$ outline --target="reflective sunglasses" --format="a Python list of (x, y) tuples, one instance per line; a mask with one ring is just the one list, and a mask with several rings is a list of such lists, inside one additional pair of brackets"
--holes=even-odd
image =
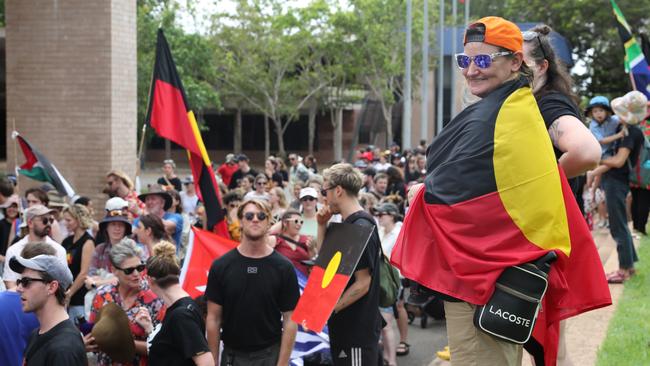
[(145, 264), (142, 263), (134, 267), (124, 268), (120, 268), (116, 266), (114, 267), (122, 271), (127, 275), (131, 275), (133, 272), (137, 270), (140, 273), (142, 273), (146, 267)]
[(513, 53), (509, 51), (503, 51), (490, 54), (481, 54), (473, 56), (469, 56), (463, 53), (459, 53), (455, 55), (457, 66), (461, 69), (465, 69), (469, 67), (472, 61), (473, 61), (476, 66), (481, 69), (485, 69), (489, 68), (496, 57), (508, 56)]
[(127, 210), (123, 210), (120, 209), (116, 210), (112, 210), (107, 212), (107, 216), (109, 217), (122, 216), (128, 216), (128, 212)]
[(50, 225), (54, 223), (54, 218), (52, 217), (43, 217), (41, 218), (43, 225), (47, 225), (50, 224)]
[(522, 36), (524, 41), (528, 42), (534, 40), (532, 39), (537, 39), (539, 46), (540, 49), (545, 60), (546, 58), (547, 60), (547, 55), (545, 51), (545, 49), (541, 41), (539, 33), (538, 33), (534, 31), (525, 31), (527, 32), (522, 32)]
[(248, 212), (244, 213), (243, 217), (248, 221), (252, 221), (256, 215), (259, 221), (264, 221), (267, 217), (266, 213), (260, 211), (260, 212), (255, 213), (253, 212)]
[(22, 278), (16, 280), (17, 285), (21, 285), (24, 288), (28, 288), (32, 282), (40, 282), (47, 283), (47, 281), (43, 279), (39, 278), (22, 277)]

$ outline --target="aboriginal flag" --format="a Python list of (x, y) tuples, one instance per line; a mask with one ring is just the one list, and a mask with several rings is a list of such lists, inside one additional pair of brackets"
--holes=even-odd
[(160, 136), (174, 142), (187, 150), (198, 198), (204, 203), (207, 216), (207, 227), (216, 233), (229, 238), (215, 176), (195, 118), (187, 103), (187, 99), (170, 50), (162, 29), (158, 29), (156, 56), (150, 94), (150, 103), (148, 107), (147, 120)]
[(562, 171), (557, 164), (549, 137), (535, 99), (525, 79), (507, 82), (480, 101), (465, 109), (436, 137), (427, 152), (427, 174), (424, 188), (416, 196), (409, 210), (393, 251), (391, 260), (404, 276), (440, 293), (477, 305), (485, 304), (493, 292), (496, 280), (505, 268), (535, 260), (552, 249), (558, 254), (558, 261), (553, 264), (549, 276), (549, 285), (533, 335), (532, 352), (538, 365), (554, 365), (556, 359), (559, 321), (579, 313), (611, 304), (611, 298), (597, 249)]
[(305, 289), (292, 315), (292, 320), (306, 329), (317, 332), (321, 332), (339, 299), (346, 287), (375, 227), (343, 223), (334, 223), (329, 225), (320, 252), (312, 269)]

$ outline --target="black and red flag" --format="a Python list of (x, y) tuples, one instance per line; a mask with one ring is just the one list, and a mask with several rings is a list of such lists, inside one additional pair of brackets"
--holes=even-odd
[(193, 112), (190, 110), (181, 80), (179, 76), (168, 44), (162, 30), (158, 29), (156, 55), (150, 94), (150, 103), (148, 107), (147, 122), (154, 128), (158, 135), (174, 142), (187, 150), (190, 164), (198, 197), (204, 203), (207, 216), (207, 225), (208, 229), (225, 237), (229, 237), (227, 226), (225, 222), (217, 182)]
[(598, 252), (588, 227), (579, 209), (562, 170), (557, 163), (546, 128), (535, 99), (526, 81), (522, 79), (507, 82), (480, 101), (466, 108), (435, 138), (427, 153), (427, 173), (424, 186), (417, 194), (409, 210), (393, 251), (391, 260), (404, 276), (440, 293), (477, 305), (484, 305), (493, 293), (496, 280), (505, 268), (535, 260), (551, 250), (556, 252), (558, 259), (552, 266), (549, 276), (549, 285), (533, 333), (532, 341), (525, 348), (534, 356), (537, 365), (554, 365), (557, 357), (558, 321), (584, 312), (611, 304), (611, 298)]
[(349, 224), (334, 223), (329, 225), (319, 254), (309, 276), (305, 289), (292, 315), (292, 320), (306, 329), (317, 332), (321, 332), (348, 283), (353, 272), (372, 234), (374, 227)]

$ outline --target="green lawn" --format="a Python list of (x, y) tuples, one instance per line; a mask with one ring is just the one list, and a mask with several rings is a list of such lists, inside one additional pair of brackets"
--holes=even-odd
[(597, 365), (601, 366), (620, 365), (650, 365), (650, 238), (644, 237), (641, 242), (639, 249), (639, 262), (636, 263), (637, 275), (625, 283), (624, 290), (617, 309), (609, 325), (606, 338), (598, 353)]

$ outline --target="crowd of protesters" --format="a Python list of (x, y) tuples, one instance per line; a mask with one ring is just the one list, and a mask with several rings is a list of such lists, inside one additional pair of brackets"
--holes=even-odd
[[(49, 185), (28, 189), (20, 197), (11, 178), (0, 179), (0, 255), (2, 283), (7, 290), (0, 293), (1, 321), (0, 344), (0, 365), (28, 364), (85, 365), (86, 352), (97, 365), (112, 365), (119, 357), (122, 365), (207, 365), (288, 364), (297, 326), (289, 320), (299, 296), (295, 270), (307, 276), (329, 222), (342, 222), (376, 227), (376, 238), (371, 239), (329, 321), (331, 355), (320, 364), (351, 365), (397, 365), (398, 357), (409, 354), (408, 319), (403, 294), (392, 307), (378, 308), (378, 259), (382, 252), (390, 256), (414, 190), (435, 167), (427, 166), (427, 141), (422, 141), (415, 149), (403, 150), (395, 142), (384, 149), (370, 145), (356, 152), (354, 162), (334, 164), (323, 169), (314, 156), (288, 155), (287, 159), (271, 156), (253, 165), (245, 154), (227, 154), (224, 163), (214, 167), (230, 237), (241, 245), (216, 261), (210, 268), (205, 298), (191, 299), (179, 284), (180, 268), (186, 254), (190, 226), (206, 228), (206, 210), (199, 201), (192, 177), (178, 178), (174, 160), (163, 161), (161, 178), (138, 193), (131, 178), (117, 169), (105, 175), (107, 200), (99, 222), (95, 221), (92, 201), (86, 197), (72, 197), (68, 203)], [(549, 27), (538, 27), (524, 34), (519, 46), (507, 60), (520, 66), (510, 73), (518, 75), (530, 66), (532, 85), (559, 162), (568, 177), (589, 222), (598, 214), (597, 227), (608, 227), (617, 244), (620, 268), (607, 276), (610, 283), (622, 283), (634, 274), (635, 251), (627, 222), (626, 200), (630, 191), (629, 169), (636, 165), (647, 128), (646, 100), (635, 94), (611, 101), (601, 95), (590, 100), (584, 120), (573, 99), (570, 80), (558, 64), (548, 39)], [(115, 303), (126, 313), (132, 349), (107, 353), (109, 341), (88, 330), (87, 324), (100, 324), (105, 305)], [(631, 203), (634, 230), (645, 236), (650, 197), (646, 186), (632, 185)], [(475, 68), (470, 57), (463, 74), (487, 73), (491, 63)], [(465, 52), (481, 47), (494, 51), (495, 45), (469, 40)], [(599, 160), (587, 156), (596, 141), (601, 145)], [(486, 97), (491, 90), (477, 90), (471, 92)], [(500, 67), (491, 55), (492, 68)], [(104, 327), (116, 326), (104, 319)], [(85, 332), (82, 338), (75, 327)], [(586, 179), (579, 178), (587, 169)]]

